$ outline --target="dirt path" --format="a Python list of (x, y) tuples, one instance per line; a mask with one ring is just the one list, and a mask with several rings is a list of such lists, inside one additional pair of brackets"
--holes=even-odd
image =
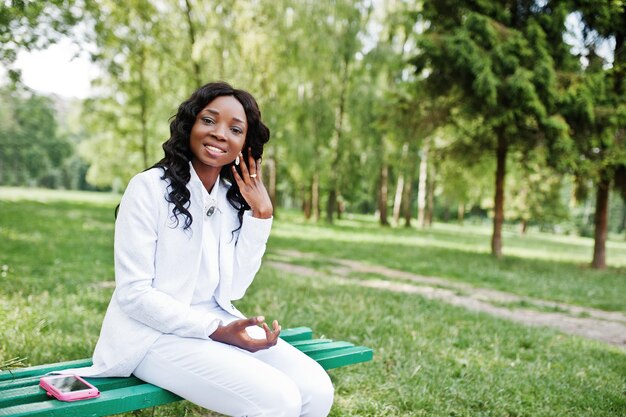
[[(333, 265), (332, 273), (326, 273), (307, 267), (291, 263), (300, 259), (315, 259), (315, 255), (296, 251), (279, 251), (274, 258), (265, 264), (282, 271), (307, 276), (322, 276), (333, 279), (336, 283), (344, 285), (357, 285), (384, 290), (415, 294), (431, 299), (438, 300), (473, 311), (483, 312), (528, 325), (552, 327), (564, 332), (602, 341), (626, 349), (626, 315), (619, 312), (610, 312), (523, 296), (496, 290), (475, 287), (468, 284), (456, 282), (442, 278), (423, 276), (377, 265), (368, 264), (364, 262), (338, 259), (328, 259), (329, 264)], [(357, 276), (364, 273), (379, 275), (384, 279), (362, 279)]]

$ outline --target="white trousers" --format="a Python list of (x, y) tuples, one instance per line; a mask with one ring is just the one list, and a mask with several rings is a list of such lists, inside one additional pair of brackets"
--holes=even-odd
[[(327, 416), (333, 403), (334, 388), (327, 374), (319, 364), (289, 344), (279, 339), (276, 346), (253, 353), (215, 341), (181, 337), (165, 333), (155, 342), (134, 372), (138, 378), (168, 390), (200, 406), (226, 415), (246, 417), (294, 417), (298, 416), (317, 417)], [(225, 325), (237, 318), (220, 309), (211, 313), (220, 315)], [(249, 327), (248, 332), (252, 337), (261, 338), (266, 335), (260, 327)]]

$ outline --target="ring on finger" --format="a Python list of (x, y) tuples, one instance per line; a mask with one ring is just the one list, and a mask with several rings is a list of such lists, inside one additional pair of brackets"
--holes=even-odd
[(249, 178), (256, 178), (257, 176), (257, 174), (255, 173), (253, 174), (248, 175), (251, 177)]

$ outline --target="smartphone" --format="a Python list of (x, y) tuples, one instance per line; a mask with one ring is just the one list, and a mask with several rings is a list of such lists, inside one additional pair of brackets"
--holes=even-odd
[(74, 401), (99, 397), (100, 393), (97, 388), (80, 377), (76, 375), (48, 375), (40, 378), (40, 386), (46, 391), (48, 395), (53, 397), (61, 401)]

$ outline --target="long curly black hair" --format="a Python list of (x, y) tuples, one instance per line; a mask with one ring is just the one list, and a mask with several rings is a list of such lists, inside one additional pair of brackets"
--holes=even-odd
[[(155, 164), (152, 168), (158, 167), (164, 169), (162, 180), (169, 180), (167, 201), (174, 205), (172, 212), (178, 226), (179, 215), (184, 216), (184, 230), (191, 226), (193, 219), (188, 209), (190, 202), (190, 192), (187, 186), (191, 176), (189, 163), (193, 156), (190, 146), (190, 133), (199, 112), (208, 104), (216, 98), (222, 96), (232, 96), (242, 104), (246, 115), (248, 126), (245, 142), (242, 150), (243, 158), (242, 164), (248, 162), (249, 147), (253, 158), (257, 160), (262, 157), (264, 144), (268, 142), (270, 137), (270, 130), (261, 120), (261, 113), (254, 97), (248, 92), (234, 88), (225, 82), (213, 82), (200, 87), (186, 100), (180, 104), (176, 115), (172, 117), (170, 124), (170, 138), (161, 145), (165, 154), (164, 158)], [(244, 212), (251, 208), (243, 197), (234, 178), (229, 164), (221, 168), (220, 178), (231, 184), (226, 194), (228, 201), (238, 211), (239, 229), (241, 226)], [(237, 171), (241, 174), (239, 166)]]

